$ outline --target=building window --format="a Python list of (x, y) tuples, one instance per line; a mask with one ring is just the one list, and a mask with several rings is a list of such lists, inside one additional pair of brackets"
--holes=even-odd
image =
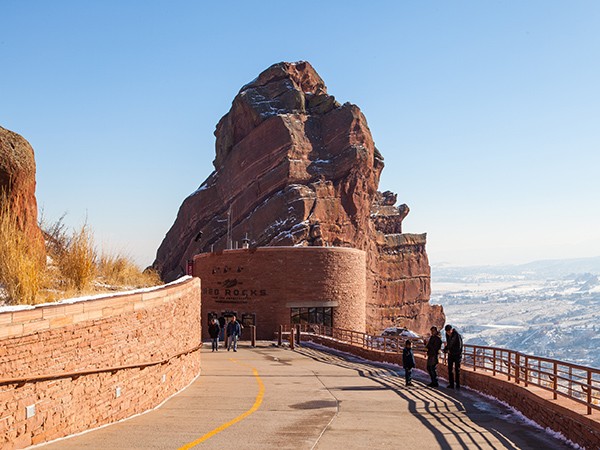
[(309, 308), (291, 308), (291, 324), (317, 324), (332, 327), (333, 323), (332, 317), (333, 313), (333, 307), (311, 307)]

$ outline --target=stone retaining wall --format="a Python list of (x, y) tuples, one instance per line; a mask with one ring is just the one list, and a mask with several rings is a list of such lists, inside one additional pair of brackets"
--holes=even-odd
[[(560, 397), (554, 401), (550, 392), (540, 388), (531, 386), (518, 385), (514, 382), (508, 381), (506, 376), (494, 376), (490, 373), (470, 369), (463, 366), (461, 370), (461, 381), (462, 385), (505, 402), (522, 413), (526, 417), (543, 427), (560, 433), (568, 439), (586, 449), (600, 449), (600, 412), (594, 411), (592, 415), (586, 415), (584, 406), (572, 400)], [(319, 344), (358, 356), (368, 360), (396, 364), (402, 367), (402, 353), (395, 354), (353, 346), (349, 344), (317, 336), (303, 334), (302, 339), (309, 340)], [(414, 354), (417, 368), (426, 372), (426, 358), (420, 354)], [(447, 377), (447, 365), (439, 363), (438, 368), (438, 374), (443, 377)]]
[(123, 419), (153, 408), (191, 382), (200, 373), (200, 354), (198, 350), (201, 339), (200, 300), (200, 279), (193, 278), (159, 288), (77, 302), (42, 305), (29, 309), (0, 313), (0, 449), (20, 448), (69, 435)]

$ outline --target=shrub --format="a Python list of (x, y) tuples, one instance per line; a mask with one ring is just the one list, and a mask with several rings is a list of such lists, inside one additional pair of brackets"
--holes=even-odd
[(61, 274), (66, 282), (67, 288), (73, 287), (80, 292), (85, 289), (89, 288), (96, 274), (96, 251), (94, 246), (93, 235), (87, 224), (84, 224), (79, 230), (74, 232), (72, 236), (66, 238), (66, 242), (58, 246), (58, 251), (56, 252), (57, 264)]
[(40, 215), (39, 226), (43, 233), (45, 238), (47, 254), (54, 260), (57, 260), (59, 255), (66, 250), (70, 239), (64, 220), (66, 213), (61, 216), (57, 221), (51, 224), (47, 224), (44, 217), (43, 210)]
[(151, 286), (157, 285), (162, 283), (158, 274), (155, 270), (147, 269), (142, 272), (130, 257), (119, 254), (116, 255), (103, 253), (99, 259), (98, 268), (98, 274), (100, 279), (106, 284), (112, 286), (125, 286), (135, 288)]

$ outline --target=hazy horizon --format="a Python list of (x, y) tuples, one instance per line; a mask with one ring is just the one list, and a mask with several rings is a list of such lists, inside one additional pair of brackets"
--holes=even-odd
[(588, 262), (593, 263), (598, 266), (600, 272), (600, 255), (595, 256), (576, 258), (560, 258), (538, 259), (522, 262), (517, 262), (490, 264), (480, 264), (470, 265), (458, 264), (442, 261), (437, 261), (430, 266), (439, 268), (450, 267), (464, 268), (475, 267), (483, 268), (486, 267), (510, 267), (512, 266), (517, 267), (548, 263), (548, 264), (555, 263), (563, 263), (568, 266), (569, 263), (575, 263)]
[(411, 210), (402, 227), (408, 233), (427, 233), (430, 264), (478, 265), (513, 264), (542, 260), (600, 256), (600, 178), (596, 173), (600, 163), (600, 88), (599, 35), (600, 3), (589, 1), (570, 3), (548, 0), (517, 3), (447, 2), (304, 2), (301, 9), (292, 4), (201, 3), (192, 1), (139, 3), (110, 1), (98, 3), (58, 2), (5, 2), (0, 36), (0, 47), (6, 63), (0, 75), (3, 92), (0, 125), (20, 134), (31, 143), (36, 153), (38, 206), (49, 222), (67, 213), (66, 224), (75, 228), (88, 221), (101, 248), (130, 255), (143, 267), (150, 265), (183, 200), (200, 186), (213, 170), (215, 126), (241, 87), (275, 62), (307, 60), (314, 66), (337, 101), (357, 104), (366, 116), (377, 148), (386, 159), (379, 190), (392, 190)]

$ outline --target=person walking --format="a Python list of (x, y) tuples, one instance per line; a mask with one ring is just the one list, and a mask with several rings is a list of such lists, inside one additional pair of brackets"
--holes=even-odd
[(237, 352), (237, 342), (241, 333), (241, 328), (239, 322), (237, 322), (235, 314), (233, 315), (230, 322), (227, 325), (227, 332), (228, 342), (227, 349), (229, 352), (233, 346), (233, 352)]
[(212, 344), (212, 351), (218, 351), (219, 340), (219, 336), (221, 328), (219, 325), (218, 321), (214, 318), (212, 318), (209, 327), (208, 331), (211, 338)]
[(449, 324), (445, 326), (446, 338), (446, 345), (444, 348), (444, 353), (447, 353), (448, 377), (449, 385), (448, 383), (448, 388), (453, 389), (460, 389), (460, 367), (463, 349), (463, 345), (462, 336)]
[(412, 348), (412, 343), (410, 340), (406, 340), (404, 349), (403, 350), (403, 367), (405, 371), (405, 386), (412, 386), (412, 370), (416, 365)]
[(426, 344), (427, 354), (427, 370), (429, 374), (432, 382), (427, 385), (430, 387), (439, 387), (437, 371), (438, 359), (439, 352), (442, 346), (442, 341), (439, 332), (435, 326), (432, 326), (430, 330), (431, 331), (431, 335)]

